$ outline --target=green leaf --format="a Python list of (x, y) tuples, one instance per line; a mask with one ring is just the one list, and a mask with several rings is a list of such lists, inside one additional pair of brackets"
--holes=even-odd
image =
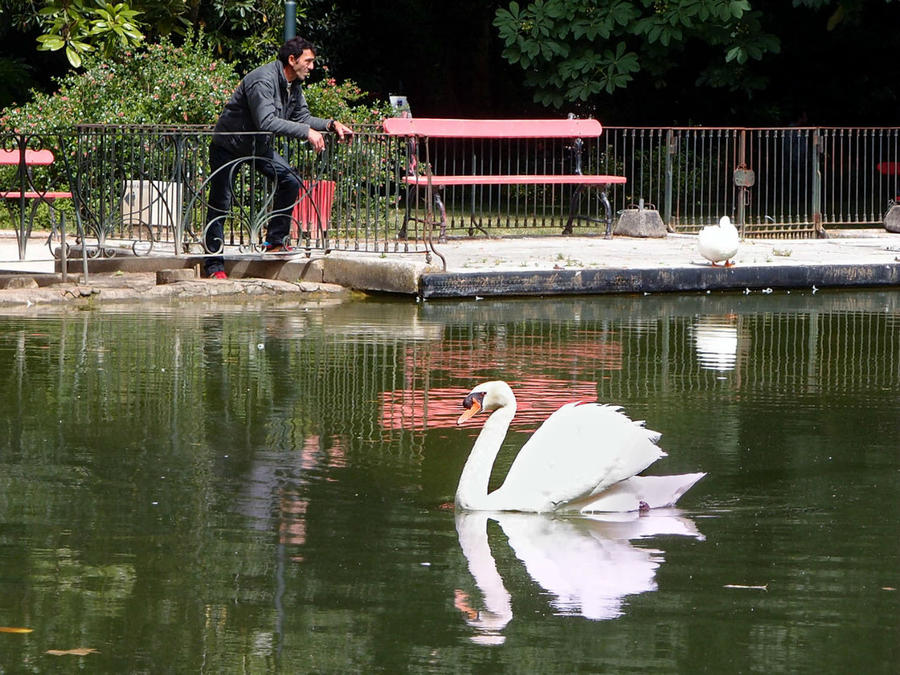
[(740, 19), (745, 12), (749, 12), (751, 10), (751, 6), (747, 0), (732, 0), (730, 7), (731, 15), (736, 19)]
[(609, 15), (612, 20), (621, 26), (625, 26), (640, 15), (638, 11), (631, 2), (617, 1), (612, 4), (609, 9)]
[(556, 19), (563, 17), (568, 13), (565, 7), (565, 3), (560, 2), (557, 0), (552, 0), (547, 3), (545, 12), (546, 16)]
[(830, 32), (834, 30), (841, 22), (844, 18), (845, 9), (843, 4), (839, 4), (835, 11), (829, 18), (827, 22), (826, 29)]
[(44, 51), (56, 51), (64, 47), (65, 43), (62, 38), (57, 35), (42, 35), (37, 38), (37, 42), (39, 43), (39, 50)]
[(740, 45), (734, 47), (727, 52), (726, 57), (726, 63), (729, 62), (735, 61), (739, 64), (744, 64), (747, 59), (747, 54), (744, 48)]
[(71, 65), (75, 68), (79, 68), (81, 66), (82, 60), (80, 56), (77, 51), (70, 46), (66, 46), (66, 53), (67, 59)]

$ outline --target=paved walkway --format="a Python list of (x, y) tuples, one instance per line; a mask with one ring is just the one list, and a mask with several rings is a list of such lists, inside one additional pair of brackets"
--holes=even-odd
[[(608, 240), (601, 237), (552, 237), (456, 240), (435, 246), (447, 259), (448, 271), (506, 271), (530, 269), (591, 268), (615, 267), (625, 269), (655, 267), (676, 268), (690, 265), (708, 267), (709, 263), (697, 252), (697, 236), (684, 234), (670, 234), (663, 239), (616, 237)], [(900, 236), (881, 230), (860, 230), (837, 233), (827, 239), (745, 239), (740, 246), (735, 260), (736, 266), (757, 265), (767, 266), (836, 263), (851, 264), (891, 263), (900, 258)]]
[[(446, 262), (446, 271), (438, 255), (427, 266), (423, 255), (389, 255), (335, 252), (325, 256), (283, 258), (234, 256), (227, 259), (231, 279), (225, 283), (190, 278), (164, 287), (156, 284), (155, 270), (192, 267), (196, 260), (160, 255), (138, 258), (124, 254), (105, 261), (93, 261), (87, 284), (79, 283), (80, 272), (70, 272), (67, 284), (61, 284), (48, 249), (38, 237), (28, 242), (26, 261), (19, 261), (14, 233), (0, 233), (0, 287), (19, 286), (0, 291), (0, 307), (90, 299), (117, 300), (195, 296), (299, 293), (306, 297), (317, 291), (333, 297), (340, 287), (418, 295), (427, 298), (505, 295), (545, 295), (586, 293), (695, 292), (707, 290), (762, 290), (768, 288), (900, 286), (900, 235), (880, 230), (832, 231), (830, 239), (749, 239), (742, 242), (732, 268), (711, 267), (696, 251), (697, 236), (672, 234), (663, 239), (649, 239), (553, 236), (536, 238), (460, 239), (434, 246)], [(69, 269), (81, 270), (80, 261)]]
[(900, 285), (900, 236), (881, 230), (835, 232), (829, 239), (744, 239), (730, 268), (713, 267), (697, 253), (697, 236), (672, 234), (663, 239), (552, 237), (534, 239), (462, 240), (436, 246), (448, 263), (444, 274), (423, 274), (420, 291), (426, 297), (440, 297), (482, 295), (693, 291), (775, 287), (887, 285)]

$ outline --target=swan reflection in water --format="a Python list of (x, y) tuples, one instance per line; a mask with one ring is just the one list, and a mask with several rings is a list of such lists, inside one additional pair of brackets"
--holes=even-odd
[(694, 322), (692, 328), (694, 344), (699, 364), (704, 369), (722, 372), (734, 370), (736, 366), (739, 342), (738, 320), (736, 315), (728, 315), (720, 316), (709, 315), (698, 317)]
[(504, 640), (503, 630), (513, 617), (511, 597), (499, 572), (488, 541), (487, 525), (491, 518), (498, 523), (515, 555), (524, 565), (529, 577), (551, 596), (550, 605), (560, 615), (579, 615), (592, 620), (609, 620), (622, 615), (625, 597), (656, 590), (655, 573), (663, 559), (663, 550), (633, 546), (630, 541), (661, 535), (679, 535), (704, 540), (694, 523), (675, 509), (659, 509), (646, 514), (630, 513), (595, 514), (566, 518), (544, 514), (505, 512), (457, 512), (456, 527), (461, 548), (475, 582), (483, 597), (483, 602), (477, 604), (462, 590), (456, 590), (455, 605), (463, 614), (468, 625), (475, 629), (472, 641), (481, 644), (501, 644)]

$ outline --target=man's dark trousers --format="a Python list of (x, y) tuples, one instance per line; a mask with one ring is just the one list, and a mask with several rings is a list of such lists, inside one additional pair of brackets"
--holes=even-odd
[[(276, 183), (273, 208), (267, 227), (266, 241), (272, 245), (281, 245), (290, 233), (292, 213), (301, 185), (301, 180), (294, 169), (280, 155), (270, 148), (255, 156), (238, 158), (226, 149), (214, 143), (209, 147), (209, 162), (210, 168), (208, 208), (206, 221), (205, 244), (208, 253), (219, 253), (224, 246), (224, 223), (232, 202), (234, 177), (242, 162), (235, 160), (253, 161), (257, 170)], [(205, 268), (207, 275), (224, 270), (224, 258), (220, 256), (206, 257)]]

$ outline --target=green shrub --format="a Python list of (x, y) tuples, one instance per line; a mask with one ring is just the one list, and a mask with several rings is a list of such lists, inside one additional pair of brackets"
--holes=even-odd
[(34, 91), (32, 102), (17, 108), (6, 109), (0, 117), (0, 131), (17, 131), (21, 133), (38, 133), (90, 123), (117, 124), (213, 124), (239, 79), (230, 63), (215, 59), (202, 34), (187, 36), (184, 45), (177, 47), (165, 38), (160, 43), (121, 53), (117, 59), (97, 60), (87, 59), (84, 73), (71, 73), (59, 79), (57, 93), (50, 95)]
[(360, 89), (356, 83), (349, 79), (339, 84), (334, 78), (329, 77), (327, 67), (323, 67), (325, 78), (304, 85), (303, 91), (311, 112), (318, 117), (337, 119), (351, 127), (378, 124), (386, 117), (393, 114), (388, 102), (384, 101), (368, 106), (362, 103), (369, 95)]
[[(32, 101), (20, 107), (5, 109), (0, 116), (0, 130), (31, 134), (72, 127), (82, 124), (213, 125), (240, 79), (232, 64), (215, 58), (204, 34), (187, 35), (184, 46), (175, 46), (166, 38), (159, 43), (124, 52), (114, 59), (99, 60), (89, 56), (84, 73), (71, 73), (58, 80), (58, 91), (51, 95), (34, 92)], [(321, 117), (336, 118), (348, 124), (377, 124), (390, 111), (386, 101), (372, 107), (362, 103), (367, 96), (352, 80), (338, 83), (326, 73), (326, 78), (303, 86), (312, 113)]]

